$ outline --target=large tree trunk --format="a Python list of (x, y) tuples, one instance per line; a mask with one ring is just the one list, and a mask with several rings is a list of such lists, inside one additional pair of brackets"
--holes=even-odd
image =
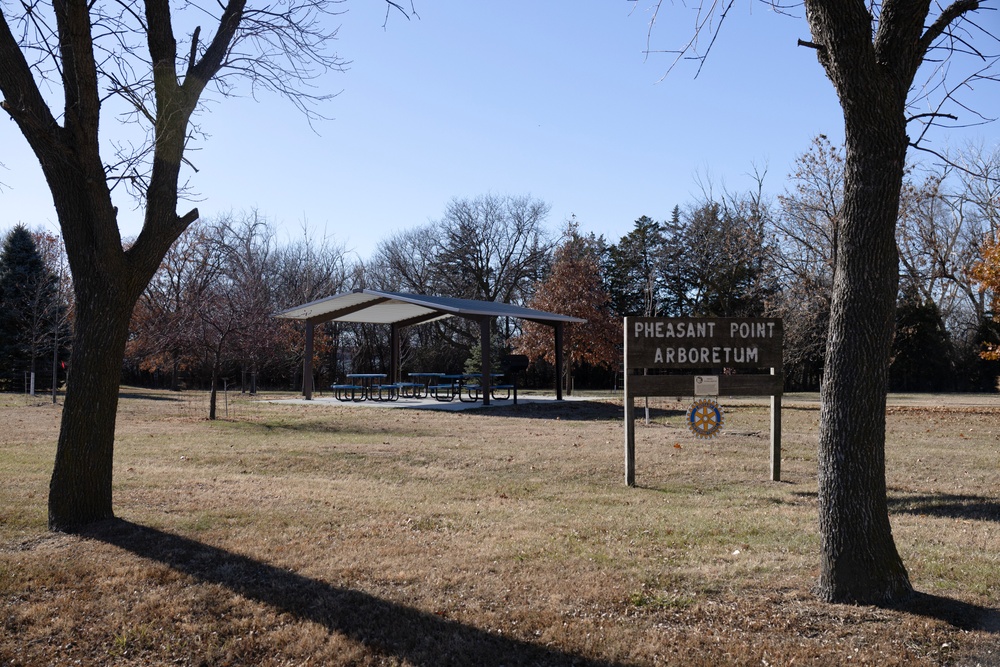
[(827, 601), (883, 604), (901, 600), (913, 594), (908, 575), (895, 546), (888, 517), (885, 476), (885, 411), (889, 362), (898, 285), (898, 259), (895, 232), (908, 138), (906, 134), (906, 102), (917, 71), (929, 49), (953, 20), (978, 6), (975, 2), (958, 2), (946, 9), (928, 26), (929, 1), (886, 0), (875, 12), (869, 5), (829, 0), (804, 1), (817, 55), (837, 92), (844, 115), (846, 148), (844, 203), (838, 231), (836, 264), (822, 392), (818, 477), (822, 556), (819, 595)]
[(895, 231), (907, 144), (901, 100), (892, 101), (876, 94), (874, 103), (857, 106), (845, 112), (846, 141), (845, 190), (823, 383), (819, 449), (819, 500), (822, 547), (820, 596), (828, 601), (882, 604), (908, 596), (912, 592), (906, 570), (895, 547), (888, 516), (885, 476), (885, 413), (888, 370), (898, 283), (898, 260)]
[(32, 69), (44, 68), (40, 60), (31, 65), (5, 17), (0, 16), (0, 89), (3, 111), (14, 120), (39, 160), (55, 205), (75, 286), (77, 308), (71, 366), (55, 465), (50, 485), (49, 528), (65, 530), (112, 516), (111, 487), (114, 430), (122, 359), (132, 308), (174, 240), (199, 216), (196, 209), (177, 216), (179, 172), (183, 158), (189, 120), (204, 89), (224, 65), (242, 18), (246, 0), (230, 0), (223, 9), (214, 38), (204, 49), (192, 49), (182, 81), (178, 77), (178, 59), (170, 14), (170, 3), (165, 0), (144, 2), (148, 59), (124, 45), (125, 51), (152, 65), (152, 85), (148, 89), (155, 97), (154, 148), (145, 193), (145, 218), (141, 234), (124, 251), (99, 138), (103, 89), (100, 67), (108, 53), (96, 57), (92, 30), (103, 22), (91, 15), (92, 4), (79, 0), (51, 4), (56, 27), (49, 26), (40, 46), (58, 60), (64, 101), (57, 120), (39, 89)]
[(72, 372), (66, 390), (61, 427), (49, 495), (49, 528), (53, 530), (71, 530), (88, 523), (113, 517), (112, 496), (113, 445), (122, 361), (131, 312), (135, 302), (129, 295), (130, 291), (107, 286), (101, 278), (77, 276), (75, 329), (70, 365)]

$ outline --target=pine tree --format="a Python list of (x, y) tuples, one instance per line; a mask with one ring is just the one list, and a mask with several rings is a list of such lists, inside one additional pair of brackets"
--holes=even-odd
[(656, 316), (661, 310), (662, 291), (660, 269), (665, 242), (662, 225), (647, 216), (643, 216), (635, 221), (634, 228), (617, 243), (608, 249), (605, 269), (606, 287), (615, 313), (621, 316)]
[(896, 325), (889, 371), (890, 389), (896, 391), (952, 391), (955, 376), (953, 359), (954, 354), (939, 308), (933, 301), (924, 299), (915, 287), (909, 287), (903, 291), (896, 313)]
[(0, 388), (10, 390), (18, 387), (24, 372), (34, 373), (36, 361), (47, 349), (51, 350), (51, 323), (56, 301), (56, 278), (49, 272), (30, 232), (24, 225), (18, 225), (7, 234), (0, 257)]

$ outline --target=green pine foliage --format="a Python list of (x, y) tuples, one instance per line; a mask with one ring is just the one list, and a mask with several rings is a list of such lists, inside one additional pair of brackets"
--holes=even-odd
[(896, 327), (889, 373), (890, 377), (890, 390), (907, 392), (946, 391), (953, 390), (955, 378), (954, 351), (938, 307), (934, 302), (922, 299), (915, 289), (905, 290), (896, 310)]
[[(33, 372), (44, 354), (51, 354), (53, 322), (58, 313), (56, 277), (48, 270), (31, 233), (24, 225), (17, 225), (6, 235), (0, 257), (0, 390), (22, 390), (25, 372)], [(48, 364), (38, 364), (39, 370), (48, 370)]]

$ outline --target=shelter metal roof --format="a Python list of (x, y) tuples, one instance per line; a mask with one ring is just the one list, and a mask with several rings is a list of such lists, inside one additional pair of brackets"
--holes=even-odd
[(416, 324), (454, 316), (472, 317), (493, 316), (518, 318), (547, 324), (568, 323), (583, 323), (585, 319), (516, 306), (511, 304), (447, 297), (420, 295), (363, 289), (359, 289), (348, 293), (328, 297), (282, 311), (276, 317), (311, 321), (316, 324), (328, 321), (393, 324)]

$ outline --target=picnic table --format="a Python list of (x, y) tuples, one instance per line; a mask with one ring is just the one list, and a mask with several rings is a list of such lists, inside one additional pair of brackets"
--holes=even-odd
[(346, 384), (337, 384), (330, 386), (338, 400), (347, 401), (380, 400), (394, 400), (398, 396), (395, 385), (383, 385), (381, 381), (388, 376), (384, 373), (352, 373), (345, 376), (350, 382)]
[[(444, 402), (453, 401), (456, 397), (463, 402), (476, 402), (481, 400), (483, 390), (482, 373), (468, 373), (448, 374), (440, 372), (415, 372), (407, 374), (412, 382), (384, 383), (387, 373), (352, 373), (345, 375), (349, 383), (331, 385), (335, 398), (342, 401), (362, 401), (366, 400), (387, 401), (396, 401), (401, 396), (405, 398), (422, 398), (429, 397)], [(512, 384), (498, 384), (497, 380), (505, 376), (504, 372), (491, 373), (490, 394), (492, 398), (499, 399), (498, 391), (507, 391), (504, 400), (510, 398), (512, 389), (516, 400), (516, 386)]]
[[(439, 384), (441, 379), (445, 374), (441, 372), (414, 372), (406, 374), (416, 382), (404, 383), (412, 392), (412, 398), (418, 398), (430, 396), (430, 388), (432, 384)], [(421, 389), (424, 391), (421, 397)]]
[[(439, 383), (428, 386), (428, 394), (440, 401), (452, 401), (455, 397), (464, 402), (476, 402), (480, 400), (482, 373), (462, 373), (460, 374), (441, 374), (437, 376)], [(491, 378), (502, 377), (503, 373), (491, 373)]]
[[(479, 402), (482, 389), (482, 373), (464, 373), (458, 384), (457, 390), (457, 394), (460, 400), (464, 402)], [(491, 396), (496, 397), (492, 390), (496, 383), (495, 380), (502, 377), (504, 373), (490, 373)], [(467, 398), (463, 397), (463, 391), (469, 397)]]

